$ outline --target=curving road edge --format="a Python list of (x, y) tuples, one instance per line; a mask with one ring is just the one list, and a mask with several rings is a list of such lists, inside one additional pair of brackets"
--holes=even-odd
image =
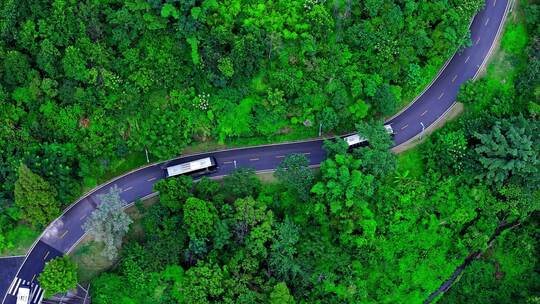
[[(37, 277), (42, 271), (46, 262), (54, 258), (70, 252), (85, 235), (82, 225), (99, 204), (98, 195), (105, 193), (114, 185), (122, 189), (121, 198), (128, 203), (154, 194), (153, 185), (164, 177), (163, 168), (168, 165), (172, 165), (211, 155), (215, 157), (218, 163), (218, 170), (211, 176), (218, 178), (228, 174), (238, 167), (252, 167), (258, 172), (268, 172), (273, 170), (286, 155), (294, 153), (304, 154), (310, 160), (310, 165), (316, 167), (325, 159), (322, 138), (305, 141), (249, 147), (195, 154), (176, 158), (134, 170), (116, 178), (89, 191), (65, 210), (62, 215), (50, 224), (32, 246), (15, 276), (6, 290), (0, 290), (3, 304), (15, 304), (17, 288), (22, 284), (31, 285), (31, 304), (39, 304), (43, 298), (43, 291), (37, 283)], [(406, 108), (388, 121), (396, 132), (395, 141), (396, 146), (406, 143), (421, 135), (440, 120), (453, 106), (461, 84), (469, 79), (475, 79), (485, 64), (501, 31), (510, 4), (508, 0), (487, 0), (484, 8), (475, 16), (470, 25), (472, 45), (455, 53), (442, 69), (431, 84)]]

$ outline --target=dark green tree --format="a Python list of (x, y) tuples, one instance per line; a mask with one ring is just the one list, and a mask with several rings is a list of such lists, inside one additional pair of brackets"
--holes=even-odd
[(522, 117), (519, 117), (514, 119), (497, 121), (486, 133), (475, 132), (474, 136), (479, 142), (474, 148), (474, 156), (479, 166), (480, 172), (477, 176), (482, 179), (491, 184), (500, 186), (511, 178), (516, 179), (528, 186), (533, 188), (537, 186), (540, 181), (540, 153), (537, 122), (529, 121)]
[(42, 227), (46, 225), (60, 213), (60, 205), (56, 198), (58, 192), (49, 183), (36, 174), (33, 173), (24, 163), (20, 163), (18, 170), (18, 178), (15, 184), (15, 204), (22, 212), (24, 218), (31, 224), (38, 227)]
[(269, 264), (273, 273), (278, 279), (290, 282), (293, 281), (300, 271), (300, 266), (296, 258), (297, 251), (296, 247), (300, 237), (298, 227), (287, 217), (284, 222), (277, 225), (277, 237), (271, 247)]
[(184, 207), (184, 222), (188, 233), (191, 238), (207, 238), (213, 231), (215, 222), (217, 221), (217, 211), (212, 203), (192, 197), (191, 197), (186, 200)]
[(254, 170), (250, 168), (241, 168), (236, 170), (229, 175), (223, 178), (223, 187), (224, 191), (228, 197), (233, 198), (243, 198), (249, 196), (256, 197), (260, 191), (261, 187), (260, 181), (256, 175)]
[(161, 204), (174, 211), (181, 210), (185, 202), (189, 197), (193, 196), (192, 192), (193, 186), (193, 181), (191, 177), (186, 175), (182, 175), (174, 178), (163, 179), (154, 185), (154, 190), (160, 192), (160, 204)]
[(276, 169), (274, 176), (279, 180), (281, 184), (289, 190), (294, 192), (303, 201), (307, 201), (309, 198), (309, 193), (313, 184), (314, 176), (313, 172), (309, 167), (309, 161), (305, 155), (301, 154), (292, 154), (285, 157), (278, 167)]

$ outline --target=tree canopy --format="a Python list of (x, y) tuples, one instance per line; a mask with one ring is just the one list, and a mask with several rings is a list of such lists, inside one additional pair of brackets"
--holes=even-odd
[(44, 294), (45, 298), (55, 295), (59, 293), (63, 293), (76, 288), (78, 282), (77, 275), (77, 265), (66, 256), (56, 258), (46, 263), (43, 272), (39, 275), (38, 280), (40, 285), (44, 290)]

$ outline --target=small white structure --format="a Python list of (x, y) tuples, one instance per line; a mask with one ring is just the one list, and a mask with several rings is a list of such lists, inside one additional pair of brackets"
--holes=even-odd
[(26, 287), (19, 287), (17, 294), (17, 299), (16, 304), (28, 304), (30, 299), (30, 288)]

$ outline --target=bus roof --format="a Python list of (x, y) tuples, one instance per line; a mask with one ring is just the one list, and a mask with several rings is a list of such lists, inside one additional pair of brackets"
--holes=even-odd
[(207, 168), (212, 166), (213, 162), (211, 158), (210, 157), (206, 157), (206, 158), (196, 160), (189, 162), (184, 163), (169, 167), (167, 167), (167, 176), (173, 176), (187, 173), (198, 170)]
[(348, 136), (343, 139), (347, 142), (347, 144), (350, 146), (355, 145), (362, 142), (366, 141), (366, 139), (359, 136), (359, 134), (355, 134)]

